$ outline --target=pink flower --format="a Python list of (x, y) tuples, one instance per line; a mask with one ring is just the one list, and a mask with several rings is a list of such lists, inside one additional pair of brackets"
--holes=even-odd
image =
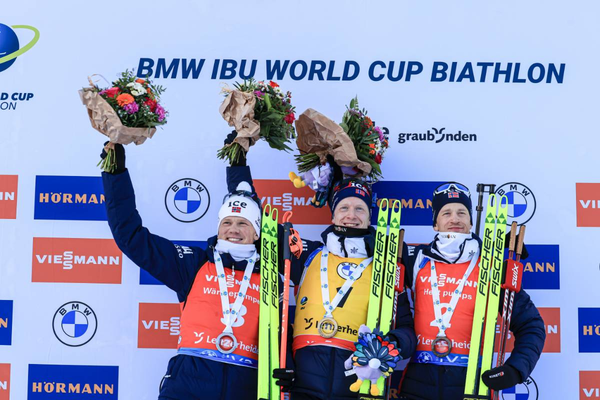
[(123, 106), (123, 109), (129, 114), (133, 114), (137, 112), (138, 112), (139, 108), (138, 104), (136, 102), (132, 102)]
[(162, 122), (165, 118), (166, 117), (166, 113), (163, 107), (159, 104), (157, 104), (156, 107), (155, 113), (158, 117), (158, 122)]

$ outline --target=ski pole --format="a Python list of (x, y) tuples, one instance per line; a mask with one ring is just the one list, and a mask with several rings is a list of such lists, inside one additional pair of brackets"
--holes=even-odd
[[(284, 248), (283, 252), (284, 262), (284, 277), (281, 331), (280, 358), (280, 368), (285, 368), (286, 364), (287, 346), (289, 303), (290, 275), (292, 253), (298, 258), (302, 251), (302, 242), (298, 234), (294, 229), (290, 221), (292, 215), (292, 211), (287, 211), (282, 218), (284, 233)], [(287, 398), (285, 393), (281, 392), (281, 400), (285, 400)]]
[[(505, 290), (503, 300), (503, 308), (501, 321), (500, 328), (500, 340), (498, 352), (498, 356), (496, 362), (496, 366), (502, 365), (503, 359), (501, 360), (505, 352), (505, 343), (502, 339), (505, 334), (508, 307), (510, 294), (510, 290), (504, 288)], [(509, 274), (508, 261), (513, 259), (516, 241), (517, 223), (516, 221), (513, 221), (511, 225), (510, 237), (509, 242), (509, 251), (506, 270), (504, 271), (505, 283), (508, 279), (508, 272)]]
[(476, 223), (476, 233), (478, 237), (479, 235), (481, 224), (481, 217), (483, 209), (483, 195), (486, 190), (486, 186), (488, 189), (488, 193), (493, 194), (495, 190), (495, 184), (485, 184), (479, 183), (477, 185), (478, 199), (478, 203), (476, 207), (477, 214)]

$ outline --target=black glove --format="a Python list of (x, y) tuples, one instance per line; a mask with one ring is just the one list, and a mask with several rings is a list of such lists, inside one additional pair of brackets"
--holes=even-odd
[(280, 386), (283, 392), (289, 392), (292, 386), (295, 379), (295, 374), (294, 370), (283, 368), (273, 369), (272, 377), (277, 379), (276, 384)]
[[(123, 172), (126, 170), (125, 163), (125, 153), (123, 145), (119, 144), (114, 144), (115, 152), (116, 168), (113, 174), (118, 174)], [(107, 153), (104, 147), (100, 156), (102, 159), (106, 159)], [(108, 141), (104, 143), (105, 147), (109, 142)]]
[[(237, 154), (239, 154), (237, 159), (236, 160), (232, 160), (230, 165), (233, 166), (246, 166), (246, 157), (245, 152), (242, 148), (241, 151)], [(237, 136), (237, 132), (238, 131), (234, 130), (230, 133), (229, 133), (224, 141), (225, 145), (233, 143), (234, 140)]]
[(482, 379), (485, 384), (491, 389), (497, 391), (513, 387), (514, 386), (522, 381), (519, 371), (509, 365), (505, 364), (505, 365), (498, 367), (492, 369), (487, 371), (482, 374)]

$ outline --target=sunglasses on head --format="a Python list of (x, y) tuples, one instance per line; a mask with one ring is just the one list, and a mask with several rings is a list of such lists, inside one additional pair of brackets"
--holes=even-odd
[(253, 200), (257, 197), (252, 192), (239, 190), (226, 194), (223, 199), (223, 204), (228, 199), (235, 196), (239, 196), (246, 197)]
[(434, 195), (443, 194), (450, 192), (460, 192), (465, 194), (466, 195), (470, 198), (471, 197), (469, 189), (465, 186), (459, 183), (455, 182), (449, 182), (451, 183), (446, 183), (441, 185), (435, 189), (434, 194)]

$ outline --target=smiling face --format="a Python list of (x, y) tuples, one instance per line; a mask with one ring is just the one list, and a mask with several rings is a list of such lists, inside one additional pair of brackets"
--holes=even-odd
[(442, 207), (437, 217), (436, 223), (433, 228), (436, 232), (446, 232), (469, 233), (472, 227), (468, 210), (462, 203), (449, 203)]
[(332, 221), (335, 225), (361, 229), (367, 228), (370, 224), (370, 214), (366, 204), (364, 201), (356, 197), (347, 197), (338, 203), (335, 209)]
[(218, 231), (218, 239), (225, 240), (233, 243), (242, 244), (253, 244), (259, 237), (251, 223), (246, 218), (231, 216), (227, 216), (221, 222)]

